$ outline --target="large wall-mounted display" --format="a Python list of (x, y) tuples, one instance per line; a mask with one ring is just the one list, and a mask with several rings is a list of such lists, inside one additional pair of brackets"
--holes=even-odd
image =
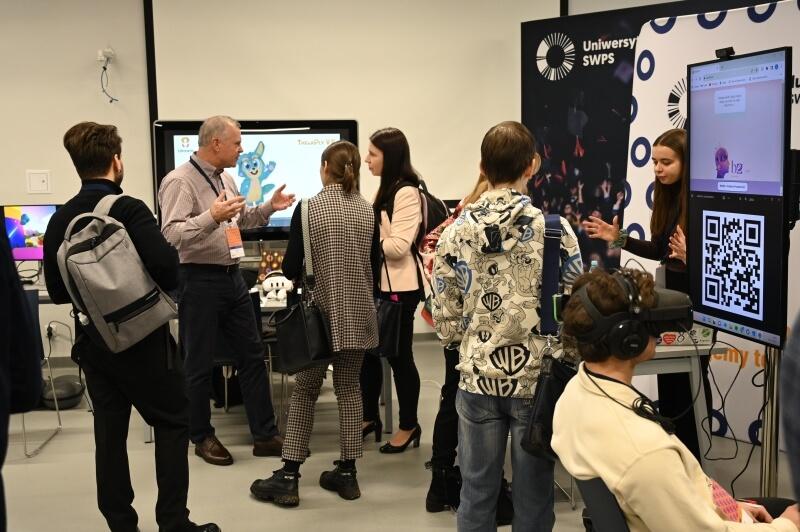
[(783, 194), (791, 188), (788, 160), (789, 147), (791, 72), (791, 49), (785, 48), (688, 66), (689, 163), (690, 173), (688, 263), (695, 320), (744, 338), (776, 347), (782, 347), (786, 329), (786, 293), (788, 246), (788, 208)]
[[(321, 154), (327, 146), (339, 140), (348, 140), (357, 145), (357, 122), (352, 120), (278, 121), (241, 121), (243, 152), (238, 159), (237, 167), (225, 169), (234, 179), (238, 188), (248, 205), (259, 205), (270, 198), (273, 190), (282, 184), (287, 184), (286, 191), (295, 194), (298, 199), (311, 197), (322, 189), (319, 171)], [(154, 165), (156, 204), (158, 191), (161, 182), (168, 172), (189, 160), (190, 155), (198, 149), (198, 132), (202, 121), (156, 121), (153, 126), (154, 142)], [(272, 214), (268, 225), (260, 228), (243, 230), (242, 234), (244, 239), (284, 239), (288, 237), (288, 228), (296, 203), (294, 207)]]

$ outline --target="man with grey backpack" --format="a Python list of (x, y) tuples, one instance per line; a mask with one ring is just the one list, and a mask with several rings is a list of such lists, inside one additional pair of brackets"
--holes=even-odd
[(72, 303), (76, 318), (76, 338), (71, 357), (84, 369), (94, 409), (97, 494), (98, 505), (111, 531), (136, 532), (138, 517), (132, 505), (134, 496), (129, 472), (126, 443), (132, 406), (155, 428), (155, 456), (158, 493), (156, 516), (160, 532), (219, 531), (217, 524), (196, 525), (188, 519), (188, 408), (182, 364), (169, 331), (168, 320), (174, 316), (174, 305), (163, 292), (177, 287), (178, 258), (176, 250), (163, 238), (151, 210), (140, 200), (122, 195), (123, 164), (121, 158), (121, 140), (115, 126), (83, 121), (67, 130), (63, 142), (81, 179), (81, 190), (52, 216), (44, 236), (44, 272), (48, 291), (54, 304)]

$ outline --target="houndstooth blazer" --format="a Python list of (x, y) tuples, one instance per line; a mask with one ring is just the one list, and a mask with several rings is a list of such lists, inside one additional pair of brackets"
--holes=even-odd
[[(378, 343), (376, 315), (373, 296), (373, 281), (372, 262), (378, 246), (374, 212), (371, 205), (358, 193), (345, 194), (340, 185), (327, 185), (322, 191), (309, 200), (309, 220), (315, 284), (312, 294), (314, 300), (327, 315), (330, 321), (333, 351), (361, 351), (376, 347)], [(287, 262), (302, 265), (302, 233), (298, 207), (293, 217), (290, 241), (284, 261), (284, 271), (293, 277), (295, 272), (287, 272)], [(297, 277), (302, 275), (301, 271), (296, 271)], [(298, 257), (289, 256), (299, 253)]]

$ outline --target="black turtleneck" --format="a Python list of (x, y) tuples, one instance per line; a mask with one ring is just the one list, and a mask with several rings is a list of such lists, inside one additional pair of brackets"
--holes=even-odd
[[(178, 261), (177, 251), (164, 238), (157, 224), (153, 212), (140, 200), (126, 195), (114, 204), (109, 214), (123, 224), (146, 268), (156, 283), (164, 290), (168, 291), (177, 287)], [(57, 262), (57, 252), (63, 241), (68, 224), (78, 215), (92, 211), (103, 196), (114, 194), (123, 194), (122, 190), (117, 184), (105, 179), (83, 180), (79, 193), (56, 211), (48, 225), (44, 238), (44, 270), (46, 287), (54, 304), (71, 303), (70, 298), (60, 274)], [(75, 229), (77, 231), (83, 228), (86, 224)]]

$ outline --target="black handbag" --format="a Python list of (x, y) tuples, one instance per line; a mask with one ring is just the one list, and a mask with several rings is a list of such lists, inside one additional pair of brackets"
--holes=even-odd
[(558, 458), (551, 446), (553, 431), (552, 423), (555, 406), (570, 379), (575, 376), (577, 372), (576, 368), (559, 359), (547, 354), (542, 357), (539, 377), (534, 394), (532, 412), (521, 443), (522, 448), (532, 455), (555, 462)]
[(553, 358), (550, 344), (553, 337), (558, 337), (558, 325), (555, 319), (553, 309), (553, 296), (557, 293), (560, 273), (559, 263), (561, 231), (561, 224), (559, 215), (546, 215), (545, 242), (543, 253), (543, 266), (540, 333), (548, 338), (542, 357), (539, 376), (533, 398), (533, 404), (530, 418), (521, 442), (522, 448), (529, 453), (540, 458), (556, 461), (557, 457), (551, 446), (553, 430), (552, 423), (556, 403), (562, 394), (568, 382), (578, 371), (562, 359)]
[(304, 250), (304, 270), (299, 302), (280, 312), (276, 318), (276, 329), (280, 360), (284, 370), (290, 375), (311, 367), (329, 364), (335, 357), (331, 350), (331, 339), (329, 322), (326, 315), (314, 302), (309, 293), (314, 288), (314, 277), (311, 251), (307, 201), (303, 200), (300, 204)]
[(389, 299), (382, 297), (375, 297), (375, 304), (377, 317), (379, 344), (377, 347), (369, 351), (370, 354), (381, 357), (392, 358), (398, 356), (399, 352), (400, 328), (402, 313), (402, 304), (392, 290), (388, 269), (382, 252), (381, 258), (386, 272), (389, 289)]

